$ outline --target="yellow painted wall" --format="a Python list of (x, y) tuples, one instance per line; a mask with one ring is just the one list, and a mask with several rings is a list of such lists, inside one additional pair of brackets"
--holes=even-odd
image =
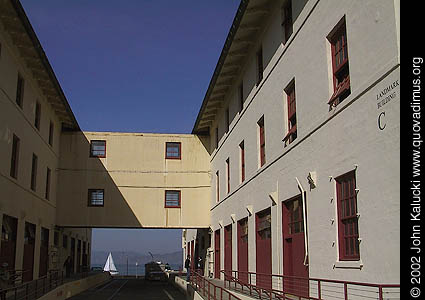
[[(92, 132), (71, 132), (62, 134), (60, 149), (59, 183), (57, 219), (59, 226), (115, 227), (176, 228), (201, 228), (209, 226), (209, 204), (210, 190), (209, 154), (198, 136), (187, 134), (163, 134)], [(104, 207), (88, 207), (88, 189), (104, 189)], [(165, 208), (165, 190), (181, 190), (181, 208)], [(106, 140), (106, 158), (94, 158), (89, 156), (91, 140)], [(165, 159), (166, 142), (181, 142), (181, 159)]]

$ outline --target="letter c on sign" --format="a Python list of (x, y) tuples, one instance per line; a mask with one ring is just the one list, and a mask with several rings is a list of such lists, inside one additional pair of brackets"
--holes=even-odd
[(381, 117), (384, 116), (385, 116), (385, 112), (381, 112), (379, 115), (378, 120), (378, 126), (380, 130), (384, 130), (386, 126), (386, 123), (382, 124), (381, 121)]

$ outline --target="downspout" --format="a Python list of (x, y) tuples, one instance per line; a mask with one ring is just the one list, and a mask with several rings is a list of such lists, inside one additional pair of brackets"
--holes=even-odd
[(298, 186), (302, 193), (303, 212), (303, 218), (304, 232), (305, 254), (303, 265), (308, 266), (307, 260), (308, 256), (308, 246), (307, 235), (306, 216), (306, 206), (305, 195), (305, 191), (302, 186), (300, 182), (296, 176), (295, 178), (297, 182)]

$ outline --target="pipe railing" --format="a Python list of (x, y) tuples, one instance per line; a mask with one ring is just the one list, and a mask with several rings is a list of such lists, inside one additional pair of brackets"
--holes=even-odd
[(382, 300), (387, 299), (400, 299), (400, 284), (378, 284), (326, 279), (312, 278), (293, 276), (279, 275), (237, 271), (222, 271), (224, 278), (224, 286), (239, 291), (247, 293), (252, 296), (256, 296), (262, 299), (309, 299), (313, 300), (336, 299), (352, 300), (357, 299), (367, 300), (370, 299)]
[(209, 280), (202, 276), (196, 272), (191, 272), (190, 279), (190, 283), (204, 299), (209, 300), (242, 300), (224, 288), (220, 286), (216, 285)]
[[(36, 299), (47, 293), (52, 290), (61, 285), (68, 279), (64, 275), (65, 271), (56, 270), (52, 270), (46, 275), (35, 280), (24, 283), (5, 289), (0, 289), (0, 300), (31, 300)], [(85, 271), (80, 273), (75, 274), (70, 278), (75, 279), (86, 278), (89, 272)]]

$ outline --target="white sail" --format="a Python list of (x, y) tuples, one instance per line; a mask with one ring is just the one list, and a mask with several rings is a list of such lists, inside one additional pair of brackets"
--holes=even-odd
[(118, 274), (118, 272), (115, 266), (111, 253), (109, 253), (107, 260), (104, 267), (104, 271), (109, 272), (113, 275)]

